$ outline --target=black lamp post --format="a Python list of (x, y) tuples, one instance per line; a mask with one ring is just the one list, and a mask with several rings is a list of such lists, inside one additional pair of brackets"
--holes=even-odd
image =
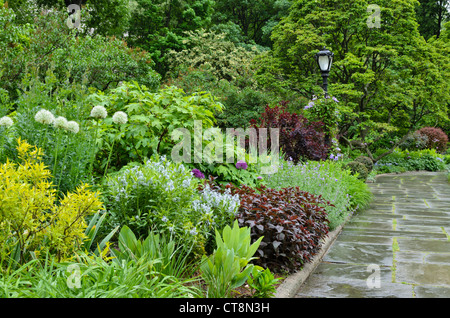
[(323, 88), (325, 92), (325, 97), (329, 96), (327, 92), (328, 88), (328, 78), (333, 59), (334, 53), (333, 53), (324, 47), (322, 50), (317, 53), (316, 52), (315, 58), (318, 65), (321, 71), (323, 79)]

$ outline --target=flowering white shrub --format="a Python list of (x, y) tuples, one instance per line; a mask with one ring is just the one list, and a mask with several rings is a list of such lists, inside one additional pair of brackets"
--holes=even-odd
[(112, 226), (126, 225), (138, 235), (146, 236), (150, 229), (173, 235), (184, 244), (192, 242), (200, 253), (216, 228), (220, 231), (224, 226), (231, 224), (239, 207), (240, 201), (237, 195), (233, 196), (228, 192), (221, 194), (208, 187), (204, 188), (201, 192), (198, 190), (199, 182), (184, 165), (170, 161), (164, 157), (153, 157), (142, 165), (127, 166), (117, 173), (110, 175), (104, 187), (105, 203), (111, 215)]

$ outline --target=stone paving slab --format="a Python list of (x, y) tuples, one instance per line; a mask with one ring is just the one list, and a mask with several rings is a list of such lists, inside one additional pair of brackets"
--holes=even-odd
[[(367, 266), (361, 265), (337, 264), (323, 262), (316, 270), (314, 274), (305, 283), (295, 297), (346, 298), (399, 298), (397, 297), (409, 298), (413, 297), (413, 286), (404, 284), (395, 284), (391, 283), (392, 271), (390, 267), (380, 267), (379, 271), (380, 275), (379, 285), (372, 281), (370, 276), (374, 273), (366, 268)], [(370, 283), (368, 287), (368, 279)]]
[(418, 172), (394, 175), (384, 175), (377, 177), (376, 182), (369, 185), (374, 195), (374, 200), (366, 210), (356, 213), (347, 224), (323, 258), (323, 260), (300, 288), (295, 297), (354, 298), (366, 297), (401, 298), (450, 298), (450, 187), (445, 173)]

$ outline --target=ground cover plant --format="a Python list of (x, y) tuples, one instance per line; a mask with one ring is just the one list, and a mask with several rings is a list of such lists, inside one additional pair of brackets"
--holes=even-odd
[(374, 170), (378, 173), (385, 173), (413, 171), (425, 170), (428, 171), (441, 171), (445, 169), (445, 156), (437, 153), (435, 149), (430, 150), (428, 149), (416, 151), (412, 151), (396, 149), (389, 155), (374, 164)]

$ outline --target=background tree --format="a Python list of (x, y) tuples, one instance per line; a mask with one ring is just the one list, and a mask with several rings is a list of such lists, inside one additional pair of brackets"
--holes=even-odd
[(50, 9), (62, 11), (69, 13), (67, 9), (70, 4), (76, 4), (90, 12), (90, 14), (85, 16), (85, 22), (86, 28), (90, 30), (92, 34), (97, 34), (109, 36), (123, 37), (128, 27), (130, 10), (129, 9), (129, 0), (8, 0), (9, 7), (13, 9), (17, 16), (16, 22), (21, 24), (28, 23), (33, 23), (35, 17), (44, 9)]
[(271, 47), (272, 43), (270, 36), (272, 30), (282, 17), (287, 15), (291, 2), (290, 0), (248, 0), (244, 1), (240, 0), (217, 0), (215, 4), (215, 11), (213, 19), (214, 23), (221, 25), (231, 23), (238, 25), (244, 38), (262, 46)]
[(450, 0), (419, 0), (420, 5), (417, 6), (416, 10), (417, 16), (417, 20), (419, 24), (419, 30), (426, 40), (433, 36), (439, 37), (443, 26), (444, 22), (450, 18)]
[(50, 13), (41, 12), (36, 16), (33, 24), (22, 25), (15, 22), (16, 15), (13, 10), (0, 6), (0, 53), (3, 58), (0, 61), (0, 88), (8, 91), (11, 101), (18, 97), (18, 88), (29, 73), (33, 73), (43, 82), (50, 70), (53, 74), (56, 83), (75, 83), (103, 90), (114, 87), (121, 81), (136, 80), (152, 89), (158, 88), (160, 77), (153, 69), (154, 64), (148, 53), (140, 49), (129, 48), (123, 40), (115, 38), (108, 38), (100, 35), (92, 36), (77, 36), (76, 30), (68, 28), (66, 24), (66, 13), (58, 11)]
[[(393, 1), (380, 0), (375, 2), (380, 8), (381, 23), (379, 29), (367, 21), (372, 13), (368, 8), (375, 1), (355, 0), (350, 1), (336, 0), (325, 0), (313, 1), (299, 0), (294, 2), (289, 14), (274, 30), (272, 37), (274, 44), (273, 51), (264, 58), (259, 74), (262, 81), (274, 86), (280, 86), (279, 81), (284, 82), (284, 86), (297, 92), (307, 98), (323, 94), (320, 87), (321, 77), (313, 57), (315, 53), (324, 46), (334, 52), (335, 60), (330, 76), (330, 94), (337, 96), (339, 101), (340, 133), (346, 140), (357, 139), (361, 145), (365, 145), (370, 155), (370, 146), (388, 133), (396, 132), (403, 137), (407, 132), (412, 130), (429, 117), (445, 116), (449, 90), (448, 75), (442, 65), (447, 63), (448, 59), (432, 46), (427, 44), (419, 33), (415, 15), (416, 1), (397, 0)], [(268, 69), (273, 70), (266, 76)]]
[(149, 52), (156, 63), (156, 69), (163, 77), (167, 70), (166, 58), (165, 54), (171, 50), (179, 51), (184, 48), (183, 40), (186, 36), (184, 32), (209, 27), (213, 8), (213, 4), (212, 0), (135, 0), (130, 2), (131, 6), (131, 15), (127, 41), (130, 45), (140, 47)]

